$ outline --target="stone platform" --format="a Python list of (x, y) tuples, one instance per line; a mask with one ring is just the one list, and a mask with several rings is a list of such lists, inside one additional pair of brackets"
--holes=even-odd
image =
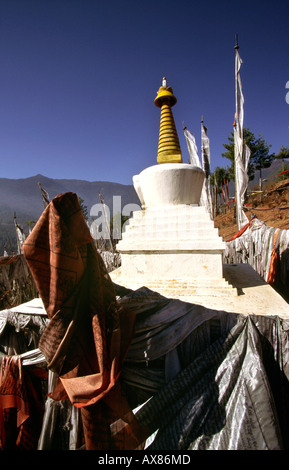
[(110, 273), (112, 281), (125, 287), (135, 290), (144, 286), (169, 298), (176, 298), (186, 302), (195, 303), (203, 306), (209, 308), (243, 314), (268, 315), (277, 315), (282, 318), (289, 318), (289, 305), (270, 285), (266, 283), (250, 265), (246, 264), (236, 264), (228, 265), (223, 265), (224, 278), (212, 280), (204, 283), (197, 279), (185, 280), (180, 279), (176, 280), (173, 279), (169, 280), (160, 279), (143, 283), (138, 278), (130, 279), (124, 279), (121, 274), (121, 268)]

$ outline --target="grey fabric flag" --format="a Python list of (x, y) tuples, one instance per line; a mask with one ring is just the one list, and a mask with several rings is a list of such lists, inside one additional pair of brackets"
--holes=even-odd
[(190, 163), (194, 166), (196, 166), (200, 168), (202, 168), (198, 154), (198, 151), (195, 138), (193, 134), (185, 127), (184, 128), (184, 133), (186, 140), (189, 155), (190, 159)]
[(244, 99), (240, 75), (240, 70), (242, 61), (236, 48), (235, 67), (236, 93), (236, 115), (234, 131), (235, 155), (235, 194), (238, 228), (239, 231), (244, 225), (248, 223), (248, 219), (243, 209), (246, 191), (248, 184), (248, 175), (247, 173), (250, 156), (250, 150), (246, 144), (243, 144), (243, 132), (244, 110)]
[(203, 204), (206, 208), (209, 214), (211, 219), (213, 220), (213, 213), (212, 202), (210, 182), (210, 144), (209, 139), (207, 135), (207, 129), (202, 122), (201, 128), (202, 146), (202, 161), (203, 169), (205, 173), (205, 177), (204, 182), (201, 199), (203, 200)]
[(209, 139), (207, 135), (207, 129), (204, 125), (203, 122), (201, 126), (202, 146), (202, 159), (203, 169), (205, 172), (205, 176), (207, 179), (210, 175), (210, 146)]
[[(184, 133), (186, 140), (191, 164), (200, 168), (204, 170), (205, 176), (202, 190), (200, 200), (200, 206), (204, 206), (209, 213), (212, 220), (213, 218), (212, 209), (212, 205), (210, 189), (210, 184), (209, 177), (206, 176), (209, 171), (210, 161), (207, 159), (210, 154), (208, 137), (204, 143), (205, 147), (206, 157), (203, 157), (203, 166), (201, 163), (198, 154), (198, 150), (195, 138), (193, 134), (184, 126)], [(203, 142), (202, 144), (202, 152), (203, 150)], [(207, 160), (204, 162), (204, 158)]]

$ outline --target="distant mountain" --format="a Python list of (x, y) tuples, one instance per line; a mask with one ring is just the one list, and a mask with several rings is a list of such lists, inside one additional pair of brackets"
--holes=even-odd
[(59, 194), (69, 192), (75, 192), (83, 201), (83, 203), (87, 208), (89, 216), (93, 205), (100, 204), (99, 192), (101, 194), (110, 211), (110, 216), (114, 216), (113, 212), (119, 209), (118, 201), (121, 201), (121, 211), (126, 204), (141, 204), (134, 189), (133, 185), (125, 185), (112, 182), (100, 181), (90, 182), (82, 180), (60, 179), (52, 179), (39, 174), (35, 176), (23, 179), (14, 179), (0, 178), (0, 256), (2, 256), (4, 249), (10, 254), (12, 250), (16, 251), (16, 238), (14, 224), (14, 212), (16, 215), (17, 223), (23, 227), (25, 233), (29, 232), (27, 223), (31, 220), (37, 221), (44, 208), (40, 190), (38, 183), (40, 183), (43, 189), (48, 193), (50, 200)]
[[(278, 159), (275, 159), (269, 168), (262, 169), (262, 175), (263, 185), (266, 185), (272, 183), (276, 183), (280, 177), (278, 177), (278, 174), (282, 172), (282, 160)], [(259, 187), (260, 179), (260, 174), (259, 170), (255, 170), (255, 173), (254, 180), (251, 181), (249, 185), (250, 187), (254, 187), (254, 185), (258, 185)], [(285, 160), (285, 168), (288, 168), (288, 162), (289, 161)]]

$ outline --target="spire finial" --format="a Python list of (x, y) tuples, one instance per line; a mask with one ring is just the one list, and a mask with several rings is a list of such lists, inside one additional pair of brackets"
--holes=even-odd
[(177, 101), (176, 97), (174, 96), (172, 88), (167, 86), (167, 82), (165, 77), (163, 77), (162, 84), (158, 91), (154, 102), (157, 107), (161, 108), (160, 126), (159, 135), (158, 154), (157, 159), (158, 163), (182, 163), (182, 157), (179, 140), (173, 116), (171, 107), (175, 105)]
[(238, 40), (238, 35), (236, 32), (235, 37), (235, 45), (234, 47), (237, 51), (239, 49)]

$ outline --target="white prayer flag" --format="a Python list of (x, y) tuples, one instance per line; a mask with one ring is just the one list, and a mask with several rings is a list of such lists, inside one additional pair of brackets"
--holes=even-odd
[(202, 159), (203, 165), (201, 164), (199, 156), (195, 138), (193, 134), (184, 126), (184, 133), (186, 140), (190, 159), (190, 163), (194, 166), (201, 168), (205, 172), (205, 176), (200, 199), (200, 206), (204, 206), (209, 213), (211, 219), (213, 219), (212, 202), (211, 200), (209, 168), (210, 164), (210, 155), (209, 140), (206, 134), (206, 130), (205, 126), (202, 135), (202, 152), (203, 156)]
[(210, 174), (210, 144), (209, 139), (207, 135), (207, 128), (205, 127), (203, 123), (202, 123), (201, 127), (202, 147), (202, 159), (203, 169), (205, 172), (207, 178)]
[(202, 153), (202, 161), (203, 169), (205, 173), (205, 177), (201, 197), (202, 205), (204, 205), (210, 215), (210, 217), (213, 221), (213, 216), (212, 199), (211, 195), (210, 174), (210, 144), (209, 139), (207, 135), (207, 129), (202, 122), (201, 129), (202, 147), (201, 145)]
[(194, 166), (196, 166), (200, 168), (202, 168), (198, 154), (198, 151), (195, 138), (193, 134), (185, 127), (184, 128), (184, 133), (186, 140), (189, 155), (190, 159), (190, 163)]
[(236, 48), (235, 65), (235, 76), (236, 98), (236, 116), (234, 130), (234, 141), (235, 163), (235, 190), (236, 210), (238, 229), (239, 230), (249, 221), (243, 209), (244, 201), (249, 179), (247, 173), (250, 156), (250, 150), (247, 145), (243, 145), (243, 132), (244, 110), (244, 99), (240, 75), (240, 70), (242, 63), (238, 50)]

